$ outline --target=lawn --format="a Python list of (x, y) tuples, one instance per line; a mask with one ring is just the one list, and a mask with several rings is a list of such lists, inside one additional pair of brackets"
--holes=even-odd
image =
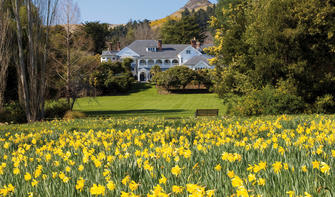
[(216, 94), (203, 93), (191, 94), (176, 94), (162, 95), (157, 93), (157, 89), (153, 86), (149, 86), (147, 89), (126, 95), (116, 96), (106, 96), (93, 98), (89, 97), (79, 99), (74, 106), (74, 110), (84, 112), (90, 116), (150, 116), (173, 117), (180, 117), (193, 116), (196, 109), (220, 109), (220, 114), (222, 114), (224, 107), (222, 100), (219, 99)]

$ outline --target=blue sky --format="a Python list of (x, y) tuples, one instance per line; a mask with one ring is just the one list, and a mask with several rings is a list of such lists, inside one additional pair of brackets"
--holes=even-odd
[[(130, 19), (135, 20), (141, 20), (146, 19), (153, 20), (165, 17), (171, 14), (186, 4), (189, 0), (77, 0), (81, 13), (81, 21), (98, 21), (113, 24), (122, 24), (127, 23)], [(215, 4), (216, 0), (209, 0)]]

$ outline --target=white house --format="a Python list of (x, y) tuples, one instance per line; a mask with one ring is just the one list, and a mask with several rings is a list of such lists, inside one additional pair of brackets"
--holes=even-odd
[(163, 71), (168, 69), (174, 66), (178, 66), (183, 65), (188, 67), (194, 70), (203, 69), (212, 69), (214, 66), (210, 66), (208, 60), (213, 57), (206, 55), (203, 51), (203, 49), (211, 45), (202, 45), (194, 40), (191, 41), (191, 44), (163, 44), (161, 40), (136, 40), (131, 44), (121, 50), (113, 51), (103, 51), (101, 58), (101, 62), (108, 61), (118, 61), (127, 58), (132, 58), (134, 61), (132, 65), (132, 69), (134, 76), (137, 76), (138, 80), (143, 82), (147, 81), (151, 79), (150, 70), (154, 65), (159, 65)]

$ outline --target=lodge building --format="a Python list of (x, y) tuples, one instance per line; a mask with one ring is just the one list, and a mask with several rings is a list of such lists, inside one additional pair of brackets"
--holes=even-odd
[(186, 66), (193, 70), (206, 69), (210, 69), (215, 68), (209, 64), (209, 59), (214, 58), (204, 53), (204, 48), (211, 46), (209, 45), (203, 45), (199, 42), (193, 39), (190, 44), (163, 44), (161, 40), (137, 40), (121, 50), (120, 43), (117, 43), (117, 50), (113, 51), (111, 46), (109, 46), (109, 50), (102, 52), (101, 58), (101, 62), (114, 61), (122, 61), (122, 59), (129, 58), (133, 59), (132, 70), (133, 74), (137, 77), (138, 81), (145, 82), (151, 80), (150, 69), (155, 65), (159, 65), (163, 71), (168, 69), (174, 66)]

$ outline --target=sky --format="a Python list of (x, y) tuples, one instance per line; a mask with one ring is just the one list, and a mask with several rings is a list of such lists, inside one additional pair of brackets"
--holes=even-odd
[[(185, 5), (189, 0), (77, 0), (78, 5), (80, 9), (81, 15), (81, 22), (90, 21), (99, 21), (103, 23), (116, 24), (124, 24), (131, 20), (145, 20), (143, 19), (153, 20), (163, 18), (171, 14), (179, 9)], [(216, 0), (209, 0), (213, 3), (216, 3)]]

